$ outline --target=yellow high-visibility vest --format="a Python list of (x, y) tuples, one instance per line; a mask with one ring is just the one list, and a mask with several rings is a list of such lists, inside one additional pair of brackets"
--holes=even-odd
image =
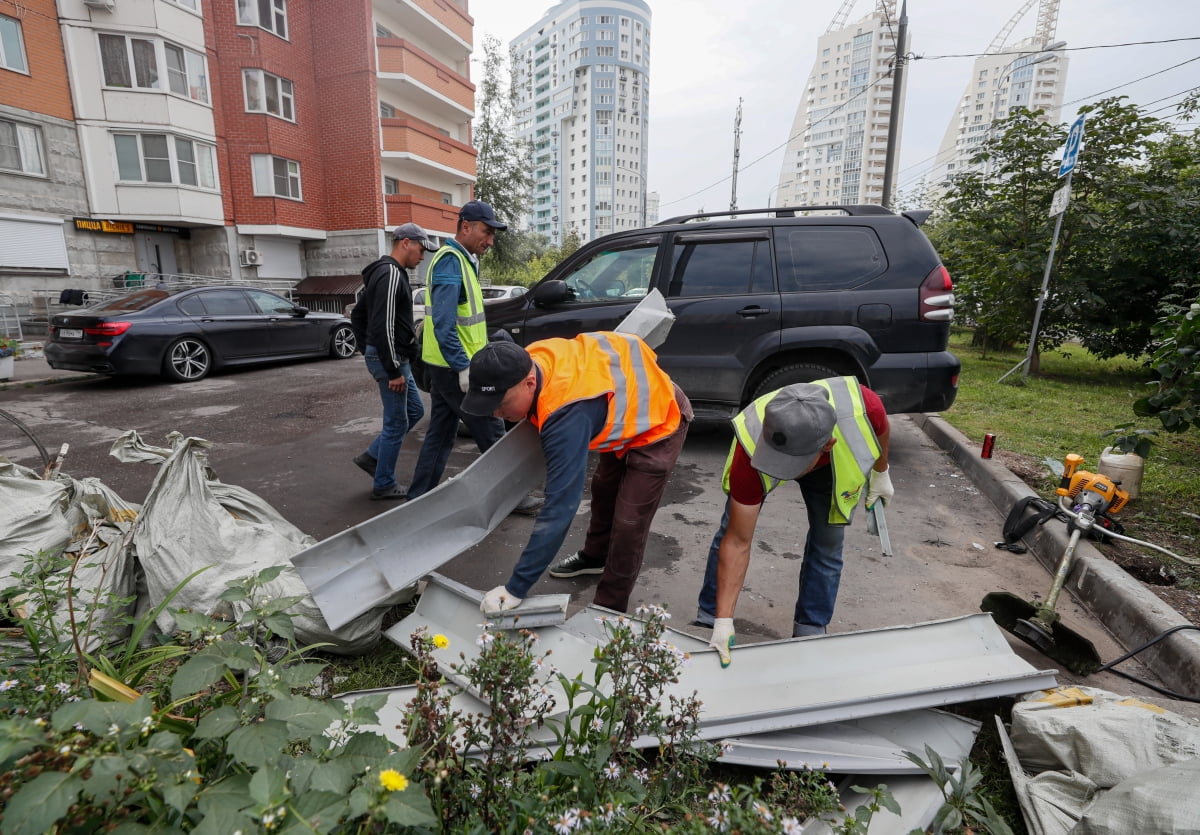
[[(457, 305), (455, 324), (459, 340), (469, 359), (487, 343), (487, 329), (481, 287), (475, 267), (471, 260), (455, 247), (444, 244), (431, 259), (427, 274), (432, 281), (435, 267), (441, 259), (452, 256), (457, 258), (460, 264), (465, 301)], [(448, 368), (449, 364), (443, 355), (437, 340), (433, 324), (432, 285), (426, 291), (425, 311), (427, 320), (422, 335), (422, 360), (428, 364)]]
[[(829, 524), (848, 525), (871, 469), (881, 453), (879, 442), (867, 416), (860, 386), (855, 377), (837, 377), (812, 382), (825, 390), (837, 416), (832, 436), (837, 440), (830, 452), (830, 465), (833, 469), (834, 488), (828, 519)], [(730, 474), (737, 446), (741, 445), (751, 458), (762, 435), (762, 424), (766, 408), (778, 392), (771, 392), (756, 399), (732, 420), (735, 436), (728, 455), (721, 484), (727, 495), (730, 490)], [(783, 482), (759, 471), (763, 486), (764, 496)]]

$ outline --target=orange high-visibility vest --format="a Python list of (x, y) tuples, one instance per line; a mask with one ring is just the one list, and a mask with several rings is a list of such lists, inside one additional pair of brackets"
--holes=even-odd
[(608, 399), (608, 413), (604, 429), (590, 441), (589, 450), (621, 454), (628, 449), (648, 445), (672, 434), (678, 428), (681, 418), (672, 381), (658, 365), (653, 350), (638, 336), (612, 332), (583, 333), (571, 339), (548, 339), (532, 343), (526, 348), (543, 373), (543, 384), (530, 422), (539, 429), (555, 411), (572, 403), (605, 395)]

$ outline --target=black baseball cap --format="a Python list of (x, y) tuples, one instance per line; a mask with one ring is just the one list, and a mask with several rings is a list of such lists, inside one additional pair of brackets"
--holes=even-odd
[(502, 231), (508, 229), (507, 225), (498, 220), (492, 207), (487, 203), (480, 201), (470, 201), (463, 206), (459, 214), (459, 219), (467, 221), (481, 221), (494, 229)]
[(405, 239), (409, 239), (417, 241), (426, 252), (436, 252), (437, 248), (428, 238), (424, 230), (415, 223), (410, 222), (401, 225), (395, 228), (392, 234), (393, 241), (397, 241)]
[(527, 376), (532, 366), (532, 358), (524, 348), (511, 341), (491, 341), (479, 350), (471, 359), (468, 390), (461, 403), (463, 411), (475, 415), (491, 415), (498, 408), (506, 393)]

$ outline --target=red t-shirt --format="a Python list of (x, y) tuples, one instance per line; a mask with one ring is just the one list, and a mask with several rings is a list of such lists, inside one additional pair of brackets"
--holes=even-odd
[[(765, 497), (762, 481), (758, 472), (751, 464), (750, 457), (741, 444), (737, 443), (730, 471), (730, 496), (740, 504), (753, 506), (761, 503)], [(878, 395), (864, 386), (860, 386), (864, 402), (866, 416), (877, 436), (888, 432), (888, 422), (885, 409)], [(822, 453), (814, 464), (814, 469), (830, 465), (830, 453)]]

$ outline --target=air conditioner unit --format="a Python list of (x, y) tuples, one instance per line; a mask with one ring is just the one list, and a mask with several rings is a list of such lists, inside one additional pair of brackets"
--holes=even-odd
[(256, 266), (261, 264), (263, 259), (262, 253), (254, 249), (245, 249), (240, 252), (240, 264), (243, 266)]
[(115, 4), (115, 0), (83, 0), (84, 4), (85, 5), (91, 8), (100, 9), (111, 12), (114, 8)]

